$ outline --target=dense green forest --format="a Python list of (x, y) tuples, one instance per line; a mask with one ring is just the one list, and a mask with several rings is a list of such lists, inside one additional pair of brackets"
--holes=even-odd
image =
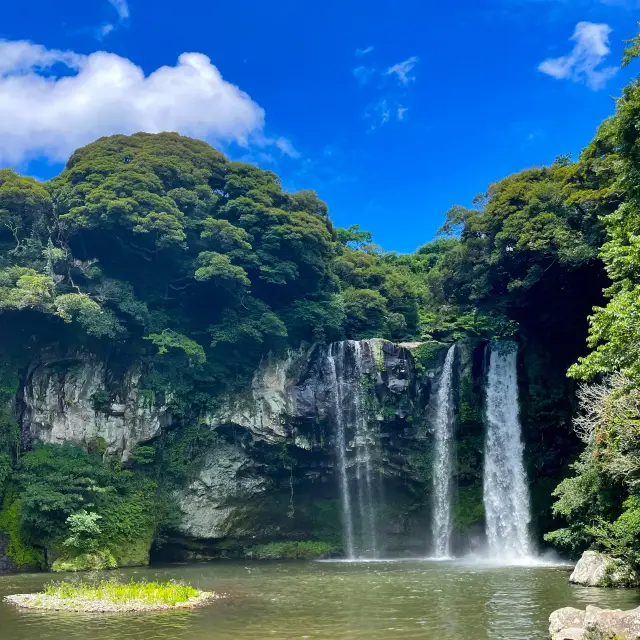
[[(452, 207), (437, 238), (410, 255), (383, 252), (360, 227), (333, 228), (326, 205), (314, 191), (286, 192), (274, 173), (228, 159), (205, 143), (171, 133), (107, 137), (74, 152), (61, 175), (44, 184), (6, 168), (0, 173), (0, 531), (10, 535), (10, 552), (20, 566), (41, 565), (43, 547), (103, 553), (105, 565), (127, 562), (141, 539), (161, 541), (177, 516), (170, 493), (186, 479), (192, 461), (217, 437), (197, 420), (224, 391), (246, 387), (262, 356), (307, 344), (371, 337), (425, 342), (514, 337), (527, 349), (553, 354), (563, 380), (567, 371), (577, 394), (568, 401), (583, 445), (579, 458), (565, 402), (532, 374), (529, 385), (541, 385), (539, 405), (522, 408), (532, 426), (526, 436), (531, 474), (542, 456), (562, 458), (557, 471), (569, 474), (554, 491), (556, 519), (545, 539), (572, 554), (592, 546), (640, 564), (640, 83), (634, 79), (617, 101), (615, 114), (604, 122), (577, 161), (561, 155), (549, 166), (530, 168), (491, 184), (470, 208)], [(168, 403), (179, 424), (152, 446), (136, 446), (126, 463), (107, 457), (99, 440), (84, 450), (72, 445), (34, 445), (20, 436), (14, 398), (28, 363), (50, 350), (91, 350), (122, 369), (135, 359), (147, 365), (143, 391), (151, 401)], [(96, 411), (110, 401), (111, 389), (93, 397)], [(630, 63), (640, 46), (632, 41), (625, 60)]]

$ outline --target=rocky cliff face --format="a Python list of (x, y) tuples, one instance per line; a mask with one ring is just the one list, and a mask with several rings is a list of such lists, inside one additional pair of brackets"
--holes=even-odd
[[(280, 539), (330, 539), (340, 543), (342, 537), (336, 432), (337, 420), (341, 422), (347, 482), (355, 485), (363, 472), (363, 452), (370, 452), (369, 464), (385, 497), (376, 517), (382, 522), (381, 535), (387, 550), (424, 553), (429, 523), (431, 481), (429, 420), (431, 387), (441, 368), (448, 345), (432, 345), (428, 359), (417, 364), (410, 349), (384, 340), (362, 340), (298, 350), (283, 358), (265, 358), (256, 372), (249, 390), (217, 398), (217, 410), (195, 418), (215, 432), (215, 442), (192, 467), (189, 482), (175, 494), (183, 519), (169, 545), (180, 557), (234, 555), (257, 543)], [(181, 426), (170, 410), (169, 396), (161, 405), (145, 395), (142, 366), (135, 364), (115, 375), (99, 358), (84, 354), (34, 363), (27, 372), (17, 403), (24, 442), (73, 443), (86, 447), (94, 446), (125, 461), (138, 443), (154, 444), (164, 433)]]
[[(188, 547), (198, 539), (198, 554), (203, 553), (202, 540), (208, 541), (208, 552), (215, 554), (220, 541), (239, 540), (246, 544), (281, 537), (312, 538), (323, 535), (339, 540), (341, 533), (336, 452), (336, 412), (355, 405), (354, 395), (358, 394), (360, 412), (366, 415), (370, 436), (380, 442), (379, 459), (375, 460), (389, 493), (394, 496), (385, 515), (389, 537), (409, 534), (416, 520), (426, 521), (426, 480), (414, 454), (423, 454), (428, 428), (426, 423), (430, 378), (427, 373), (419, 376), (410, 350), (382, 339), (341, 343), (339, 347), (317, 347), (292, 353), (284, 360), (266, 359), (255, 374), (250, 391), (225, 398), (217, 411), (204, 419), (220, 436), (221, 442), (206, 458), (195, 480), (177, 496), (183, 515), (181, 543)], [(350, 478), (356, 475), (361, 434), (356, 433), (356, 417), (346, 414), (345, 435)], [(415, 534), (424, 548), (424, 535)], [(432, 377), (440, 359), (435, 358)]]
[(114, 394), (106, 394), (107, 374), (104, 363), (91, 356), (82, 355), (77, 357), (50, 361), (34, 364), (29, 371), (22, 393), (22, 411), (21, 420), (23, 441), (38, 441), (46, 443), (59, 444), (67, 442), (85, 446), (95, 442), (109, 454), (120, 455), (125, 461), (135, 445), (152, 439), (173, 422), (166, 405), (159, 407), (143, 396), (139, 386), (142, 375), (140, 368), (136, 366), (125, 372), (119, 383), (119, 391)]

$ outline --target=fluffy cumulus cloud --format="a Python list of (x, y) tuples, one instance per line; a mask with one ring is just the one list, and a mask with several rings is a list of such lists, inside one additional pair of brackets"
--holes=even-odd
[(617, 67), (600, 67), (611, 51), (608, 45), (611, 28), (606, 24), (600, 24), (588, 22), (579, 22), (576, 26), (572, 39), (575, 43), (571, 52), (567, 55), (556, 58), (550, 58), (542, 62), (538, 67), (540, 71), (557, 79), (565, 79), (585, 84), (595, 91), (604, 87), (607, 81), (619, 71)]
[(0, 162), (17, 164), (31, 157), (44, 156), (53, 161), (64, 161), (74, 149), (101, 136), (120, 133), (173, 131), (219, 143), (235, 142), (243, 146), (274, 147), (282, 154), (297, 158), (298, 154), (286, 137), (268, 138), (264, 133), (264, 110), (244, 92), (224, 79), (208, 57), (199, 53), (183, 53), (175, 66), (160, 67), (148, 76), (130, 60), (104, 51), (83, 55), (67, 51), (52, 50), (24, 41), (0, 41)]

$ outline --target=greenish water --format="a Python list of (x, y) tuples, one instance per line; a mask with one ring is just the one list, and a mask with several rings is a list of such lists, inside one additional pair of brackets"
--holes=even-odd
[[(613, 608), (629, 608), (640, 605), (640, 592), (569, 587), (567, 567), (493, 567), (461, 562), (410, 561), (365, 563), (214, 563), (131, 570), (107, 573), (126, 579), (182, 579), (202, 588), (226, 593), (228, 598), (196, 611), (153, 614), (81, 614), (22, 611), (4, 602), (0, 603), (0, 640), (9, 640), (240, 640), (291, 639), (340, 640), (382, 640), (416, 638), (439, 640), (529, 640), (546, 638), (550, 611), (560, 607), (592, 604)], [(20, 575), (0, 577), (0, 596), (36, 591), (52, 579), (52, 575)]]

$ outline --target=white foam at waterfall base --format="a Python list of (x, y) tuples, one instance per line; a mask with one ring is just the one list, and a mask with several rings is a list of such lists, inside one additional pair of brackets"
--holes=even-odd
[(451, 487), (453, 464), (453, 442), (454, 414), (453, 391), (453, 368), (455, 357), (455, 344), (448, 349), (437, 391), (435, 413), (435, 430), (433, 480), (433, 501), (432, 532), (434, 557), (440, 559), (450, 558), (450, 553), (452, 526), (451, 509)]
[(523, 460), (523, 448), (519, 415), (517, 375), (517, 345), (509, 342), (494, 342), (490, 347), (490, 359), (486, 393), (486, 429), (483, 486), (487, 544), (486, 558), (493, 563), (504, 563), (512, 565), (532, 562), (534, 558), (528, 528), (531, 519), (528, 490)]

